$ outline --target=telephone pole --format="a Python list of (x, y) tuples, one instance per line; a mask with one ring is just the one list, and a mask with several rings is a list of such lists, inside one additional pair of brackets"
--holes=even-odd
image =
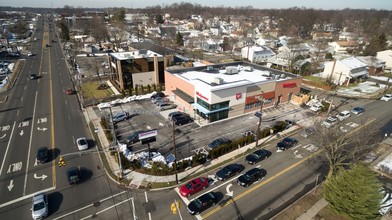
[(178, 184), (178, 179), (177, 164), (177, 153), (176, 149), (175, 136), (175, 124), (173, 120), (172, 124), (173, 134), (173, 147), (175, 160), (174, 158), (174, 164), (175, 176), (176, 184)]
[(121, 160), (121, 157), (118, 144), (117, 141), (117, 139), (114, 125), (112, 112), (112, 108), (110, 106), (109, 110), (110, 108), (110, 117), (112, 129), (113, 141), (115, 145), (117, 153), (118, 159), (119, 170), (120, 170), (119, 174), (119, 178), (122, 179), (123, 177), (123, 172)]

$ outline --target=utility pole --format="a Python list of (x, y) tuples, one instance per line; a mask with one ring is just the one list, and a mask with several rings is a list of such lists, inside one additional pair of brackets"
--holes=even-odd
[(113, 141), (116, 148), (117, 153), (118, 157), (118, 163), (120, 171), (119, 174), (119, 178), (122, 179), (123, 177), (123, 172), (121, 160), (121, 157), (118, 144), (117, 143), (117, 139), (114, 125), (112, 112), (112, 108), (110, 107), (109, 106), (110, 112), (110, 117), (112, 129)]
[(260, 102), (260, 113), (259, 120), (257, 128), (256, 139), (256, 149), (258, 146), (259, 138), (260, 130), (262, 119), (262, 112), (264, 101), (263, 97), (261, 95), (258, 97), (257, 98)]
[(176, 149), (175, 136), (175, 124), (173, 120), (172, 124), (173, 132), (173, 146), (175, 161), (174, 159), (174, 164), (175, 176), (176, 184), (178, 184), (178, 179), (177, 164), (176, 165), (177, 161), (177, 153)]

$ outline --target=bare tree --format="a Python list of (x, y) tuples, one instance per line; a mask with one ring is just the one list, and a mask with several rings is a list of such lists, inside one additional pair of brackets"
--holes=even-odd
[(342, 123), (339, 123), (329, 128), (322, 126), (320, 122), (316, 122), (315, 126), (317, 131), (315, 135), (311, 136), (311, 139), (316, 143), (319, 150), (320, 150), (317, 156), (312, 158), (315, 160), (321, 160), (327, 163), (329, 167), (328, 177), (331, 177), (339, 168), (347, 165), (350, 163), (358, 161), (365, 153), (370, 151), (374, 144), (380, 142), (376, 135), (379, 131), (371, 121), (364, 121), (357, 127), (350, 131), (345, 130)]

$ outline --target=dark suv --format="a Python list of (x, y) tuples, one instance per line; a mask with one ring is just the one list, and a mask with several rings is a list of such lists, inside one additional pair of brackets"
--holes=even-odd
[(250, 154), (245, 157), (245, 162), (249, 163), (247, 164), (252, 164), (252, 165), (264, 159), (268, 158), (271, 154), (272, 153), (268, 151), (263, 149), (259, 149), (261, 150), (256, 150), (256, 151)]
[(295, 138), (289, 137), (285, 137), (284, 139), (277, 143), (276, 148), (277, 146), (278, 150), (283, 150), (283, 151), (287, 149), (288, 148), (295, 146), (298, 142)]
[(36, 160), (37, 158), (37, 163), (39, 164), (43, 164), (47, 162), (48, 160), (48, 148), (46, 147), (40, 147), (37, 151)]
[(78, 167), (71, 167), (66, 170), (67, 179), (70, 185), (78, 184), (80, 182), (81, 174), (80, 176), (80, 171)]
[(177, 117), (173, 117), (173, 119), (172, 119), (175, 125), (179, 126), (182, 125), (187, 124), (193, 121), (194, 120), (190, 117), (186, 115), (184, 115)]
[(224, 145), (230, 144), (232, 141), (226, 138), (220, 138), (216, 139), (212, 142), (209, 144), (208, 145), (209, 148), (213, 149), (219, 146)]

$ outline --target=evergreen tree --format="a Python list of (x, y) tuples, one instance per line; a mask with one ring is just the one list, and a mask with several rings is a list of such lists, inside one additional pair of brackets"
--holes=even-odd
[(355, 220), (359, 220), (376, 219), (379, 215), (378, 211), (380, 207), (380, 203), (383, 196), (381, 190), (382, 185), (378, 180), (375, 173), (370, 170), (369, 168), (361, 164), (352, 166), (354, 167), (350, 170), (341, 170), (334, 176), (327, 178), (323, 185), (323, 190), (324, 196), (330, 207), (335, 213)]
[(179, 46), (184, 46), (184, 42), (182, 34), (179, 32), (177, 32), (176, 40), (176, 44)]

